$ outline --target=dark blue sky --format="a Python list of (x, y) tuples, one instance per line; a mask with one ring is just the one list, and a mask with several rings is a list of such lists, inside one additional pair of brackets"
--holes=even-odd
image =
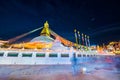
[[(74, 36), (74, 32), (73, 32), (75, 28), (80, 31), (80, 32), (90, 36), (92, 44), (93, 43), (98, 44), (103, 43), (107, 43), (110, 41), (119, 41), (120, 39), (120, 8), (119, 1), (117, 0), (0, 0), (0, 38), (6, 40), (22, 34), (26, 32), (30, 31), (36, 28), (43, 26), (43, 24), (47, 19), (50, 25), (50, 28), (60, 35), (67, 39), (75, 42)], [(28, 36), (23, 39), (25, 40), (29, 40), (39, 35), (40, 31), (37, 31), (37, 32)]]

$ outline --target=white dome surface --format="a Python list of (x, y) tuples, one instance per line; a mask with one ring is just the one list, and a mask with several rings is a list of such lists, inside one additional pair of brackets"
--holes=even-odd
[(54, 39), (48, 36), (39, 36), (34, 38), (29, 42), (53, 42), (54, 40)]
[(54, 50), (59, 49), (66, 50), (68, 48), (66, 47), (62, 44), (61, 43), (59, 40), (55, 40), (53, 43), (52, 48), (50, 48)]

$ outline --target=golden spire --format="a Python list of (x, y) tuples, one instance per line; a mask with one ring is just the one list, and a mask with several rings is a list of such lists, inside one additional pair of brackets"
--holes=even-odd
[(49, 25), (47, 20), (44, 24), (45, 29), (46, 28), (49, 28)]
[(49, 25), (47, 20), (44, 24), (44, 26), (40, 34), (40, 35), (49, 36), (50, 36)]

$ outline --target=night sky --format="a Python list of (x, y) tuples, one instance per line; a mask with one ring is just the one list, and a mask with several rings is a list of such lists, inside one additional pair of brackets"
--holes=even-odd
[[(0, 0), (0, 39), (6, 40), (17, 36), (37, 28), (43, 26), (43, 25), (46, 20), (49, 22), (50, 26), (51, 29), (60, 35), (69, 40), (75, 42), (74, 34), (74, 30), (75, 28), (80, 31), (80, 32), (90, 36), (90, 40), (92, 44), (98, 44), (107, 43), (111, 41), (119, 41), (120, 39), (120, 7), (119, 0)], [(40, 32), (41, 31), (37, 31), (37, 32), (23, 38), (25, 42), (26, 41), (28, 40), (28, 41), (37, 36), (39, 36)]]

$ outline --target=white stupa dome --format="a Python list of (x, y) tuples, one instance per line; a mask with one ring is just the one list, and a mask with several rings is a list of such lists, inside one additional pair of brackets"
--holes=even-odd
[(44, 42), (48, 43), (49, 42), (53, 42), (54, 40), (54, 39), (48, 36), (44, 36), (43, 35), (36, 37), (31, 40), (30, 42)]

